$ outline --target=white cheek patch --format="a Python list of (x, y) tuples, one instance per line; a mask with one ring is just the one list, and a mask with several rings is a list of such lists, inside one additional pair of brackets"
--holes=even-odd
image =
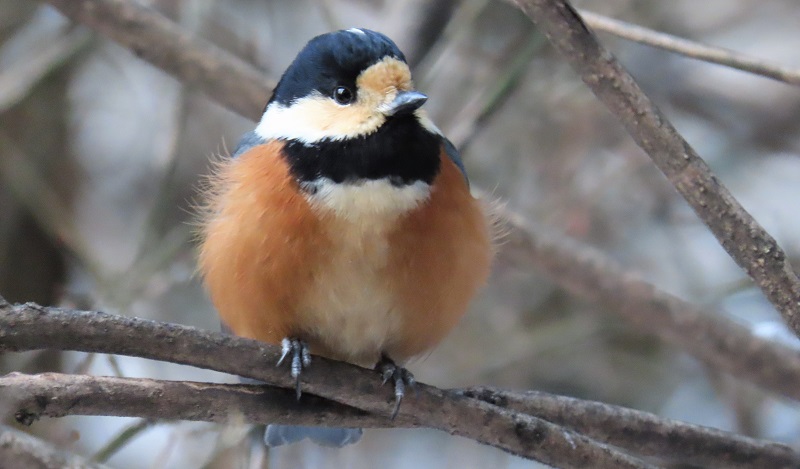
[(267, 108), (255, 130), (256, 134), (266, 140), (276, 139), (295, 140), (309, 146), (324, 140), (330, 140), (335, 141), (349, 139), (369, 134), (377, 130), (385, 121), (385, 116), (379, 113), (369, 114), (364, 114), (357, 112), (345, 112), (345, 106), (336, 105), (330, 99), (323, 96), (317, 91), (308, 96), (294, 101), (288, 106), (273, 102)]
[(294, 139), (308, 145), (326, 138), (335, 138), (322, 128), (319, 128), (308, 121), (308, 113), (304, 112), (305, 108), (304, 104), (314, 99), (320, 99), (321, 95), (317, 94), (297, 100), (289, 107), (273, 102), (267, 108), (254, 132), (265, 140), (280, 139)]
[(332, 211), (338, 217), (355, 222), (364, 222), (369, 223), (380, 219), (395, 218), (415, 208), (430, 196), (430, 185), (422, 181), (417, 181), (409, 185), (397, 186), (385, 179), (360, 181), (356, 183), (337, 183), (327, 178), (321, 178), (311, 182), (303, 183), (303, 187), (308, 191), (308, 199), (314, 207)]

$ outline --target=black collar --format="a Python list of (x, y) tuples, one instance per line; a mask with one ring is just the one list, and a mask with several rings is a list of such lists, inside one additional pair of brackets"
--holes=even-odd
[(391, 118), (375, 132), (366, 136), (341, 140), (323, 140), (312, 144), (308, 144), (295, 140), (287, 140), (284, 150), (284, 156), (289, 164), (293, 175), (300, 182), (309, 182), (325, 177), (336, 183), (370, 180), (387, 179), (397, 186), (408, 185), (421, 181), (431, 184), (439, 171), (442, 137), (425, 129), (413, 115)]

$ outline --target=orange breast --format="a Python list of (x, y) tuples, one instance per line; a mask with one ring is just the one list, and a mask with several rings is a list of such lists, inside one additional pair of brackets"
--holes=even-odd
[(222, 320), (238, 335), (275, 343), (289, 335), (308, 340), (312, 352), (365, 365), (373, 365), (382, 351), (400, 362), (434, 347), (463, 315), (471, 299), (487, 278), (491, 260), (491, 242), (487, 219), (479, 202), (471, 196), (458, 167), (442, 152), (441, 171), (432, 185), (429, 197), (415, 208), (386, 222), (386, 226), (375, 226), (354, 220), (346, 220), (311, 204), (299, 190), (279, 152), (282, 144), (274, 142), (254, 148), (238, 158), (225, 163), (213, 184), (198, 265)]
[(424, 352), (436, 345), (452, 328), (464, 313), (470, 301), (488, 277), (492, 258), (491, 234), (488, 219), (480, 202), (471, 195), (459, 169), (443, 152), (441, 170), (434, 183), (430, 199), (400, 222), (390, 239), (392, 258), (388, 268), (396, 279), (393, 283), (396, 296), (406, 314), (403, 328), (386, 348), (390, 355), (399, 359), (409, 358)]
[(225, 161), (212, 181), (199, 258), (199, 267), (212, 300), (222, 320), (236, 335), (278, 344), (285, 336), (297, 334), (295, 307), (313, 275), (313, 267), (330, 247), (328, 241), (320, 232), (318, 219), (300, 192), (280, 154), (281, 142), (272, 142), (254, 148), (237, 158)]

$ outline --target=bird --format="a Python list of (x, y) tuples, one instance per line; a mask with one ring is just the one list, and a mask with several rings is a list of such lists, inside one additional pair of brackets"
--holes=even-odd
[[(300, 399), (301, 371), (311, 365), (311, 354), (373, 368), (395, 388), (395, 416), (406, 389), (415, 385), (413, 375), (402, 365), (434, 348), (456, 324), (489, 276), (493, 254), (492, 225), (487, 204), (472, 195), (465, 169), (456, 147), (441, 133), (422, 108), (428, 97), (415, 88), (406, 58), (396, 44), (385, 35), (362, 27), (320, 34), (309, 41), (281, 76), (255, 128), (244, 135), (231, 156), (222, 159), (210, 179), (201, 222), (198, 266), (206, 288), (227, 332), (283, 347), (280, 363), (288, 362)], [(362, 430), (269, 425), (264, 439), (269, 447), (308, 438), (323, 445), (340, 446), (359, 440)]]

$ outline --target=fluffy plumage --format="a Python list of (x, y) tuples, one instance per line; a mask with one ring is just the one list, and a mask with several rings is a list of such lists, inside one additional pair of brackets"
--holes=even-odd
[(285, 337), (303, 337), (315, 353), (368, 366), (375, 363), (382, 352), (401, 362), (431, 348), (450, 330), (488, 274), (491, 256), (489, 230), (479, 202), (472, 197), (457, 166), (441, 151), (441, 169), (426, 196), (406, 210), (387, 210), (374, 189), (369, 187), (362, 196), (379, 208), (351, 219), (345, 205), (338, 207), (342, 214), (322, 203), (315, 207), (314, 198), (304, 193), (281, 154), (283, 142), (274, 141), (258, 146), (224, 165), (215, 182), (215, 189), (200, 255), (200, 271), (222, 319), (235, 334), (277, 344)]

